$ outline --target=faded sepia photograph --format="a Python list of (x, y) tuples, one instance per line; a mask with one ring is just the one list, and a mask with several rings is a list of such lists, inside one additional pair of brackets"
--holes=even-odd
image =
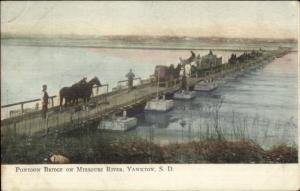
[[(131, 1), (125, 2), (89, 1), (5, 1), (1, 4), (1, 165), (44, 164), (275, 164), (298, 163), (298, 11), (299, 3), (295, 1), (226, 1), (187, 1)], [(151, 169), (133, 166), (127, 171), (151, 171)], [(111, 171), (122, 171), (122, 168), (112, 168)]]

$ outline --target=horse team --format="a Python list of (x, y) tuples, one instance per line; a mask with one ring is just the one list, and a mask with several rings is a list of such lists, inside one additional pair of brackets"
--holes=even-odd
[(79, 99), (81, 99), (86, 103), (89, 101), (92, 94), (93, 86), (95, 85), (100, 87), (102, 85), (101, 84), (98, 78), (96, 76), (89, 81), (87, 83), (86, 78), (84, 78), (78, 82), (69, 87), (64, 87), (59, 91), (60, 101), (60, 106), (62, 106), (63, 102), (64, 99), (65, 101), (65, 102), (64, 106), (73, 105), (73, 104), (77, 104)]

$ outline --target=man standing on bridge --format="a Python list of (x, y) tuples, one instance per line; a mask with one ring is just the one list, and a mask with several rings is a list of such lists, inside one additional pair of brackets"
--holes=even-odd
[(133, 87), (133, 82), (135, 75), (132, 71), (132, 70), (131, 68), (129, 72), (126, 76), (128, 79), (128, 91), (130, 91)]
[(43, 85), (42, 88), (43, 93), (42, 102), (42, 118), (45, 119), (46, 119), (46, 116), (48, 108), (48, 101), (49, 97), (47, 91), (47, 85)]

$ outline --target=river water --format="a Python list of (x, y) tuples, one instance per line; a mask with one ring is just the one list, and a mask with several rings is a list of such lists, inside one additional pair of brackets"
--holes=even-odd
[[(291, 145), (295, 145), (297, 141), (297, 53), (291, 53), (281, 58), (278, 58), (261, 70), (249, 71), (245, 74), (229, 78), (215, 91), (210, 94), (198, 94), (196, 98), (190, 101), (176, 101), (174, 109), (166, 113), (155, 113), (151, 112), (137, 114), (138, 122), (138, 127), (125, 133), (150, 140), (159, 144), (166, 144), (172, 142), (183, 142), (208, 138), (220, 134), (228, 139), (252, 139), (264, 147), (269, 147), (275, 144), (285, 143)], [(177, 64), (179, 57), (186, 58), (190, 56), (189, 50), (141, 50), (119, 49), (87, 48), (54, 47), (17, 46), (11, 45), (1, 45), (2, 51), (1, 61), (2, 65), (1, 96), (1, 105), (38, 98), (41, 96), (41, 86), (47, 83), (50, 95), (57, 94), (61, 87), (68, 86), (85, 76), (91, 78), (97, 75), (101, 82), (110, 84), (110, 89), (116, 85), (119, 80), (125, 79), (125, 74), (132, 68), (137, 77), (146, 78), (153, 73), (155, 65), (162, 65)], [(213, 51), (219, 56), (223, 56), (223, 62), (227, 62), (232, 51)], [(208, 50), (194, 51), (202, 55), (208, 54)], [(1, 118), (5, 117), (2, 111)]]
[(233, 77), (227, 79), (225, 84), (221, 85), (217, 90), (209, 94), (198, 94), (196, 98), (190, 101), (177, 101), (174, 109), (166, 113), (157, 113), (149, 112), (138, 115), (139, 121), (139, 126), (132, 133), (157, 143), (162, 144), (166, 144), (172, 142), (185, 142), (193, 140), (199, 140), (212, 137), (217, 137), (217, 130), (223, 136), (228, 139), (250, 139), (258, 143), (264, 148), (268, 148), (278, 144), (297, 145), (297, 90), (297, 53), (291, 53), (281, 58), (278, 58), (262, 69), (254, 71), (249, 71), (241, 75)]

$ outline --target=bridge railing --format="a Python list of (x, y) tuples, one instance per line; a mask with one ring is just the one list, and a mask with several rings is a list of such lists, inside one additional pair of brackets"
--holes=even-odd
[(99, 95), (99, 89), (103, 87), (106, 87), (106, 90), (104, 94), (107, 94), (109, 91), (109, 84), (103, 84), (100, 86), (96, 86), (92, 88), (96, 90), (96, 95)]
[[(96, 95), (93, 94), (92, 97), (95, 98), (98, 96), (103, 95), (104, 97), (104, 101), (107, 102), (107, 96), (109, 93), (109, 84), (103, 84), (100, 86), (96, 86), (92, 88), (96, 90)], [(104, 93), (103, 94), (99, 94), (99, 89), (103, 87), (105, 87), (106, 88)]]
[[(139, 77), (135, 78), (134, 77), (133, 81), (139, 80), (141, 85), (143, 82), (141, 78)], [(123, 82), (127, 82), (130, 80), (120, 80), (122, 81), (118, 81), (118, 84), (125, 83)]]
[[(113, 91), (116, 91), (128, 88), (128, 81), (130, 80), (126, 79), (128, 80), (122, 80), (117, 82), (117, 86), (113, 88)], [(133, 81), (137, 81), (137, 80), (141, 83), (138, 85), (143, 85), (144, 81), (145, 80), (143, 80), (139, 77), (135, 78), (134, 77)], [(121, 85), (125, 83), (126, 83), (126, 85)]]
[[(14, 103), (10, 104), (3, 105), (2, 104), (1, 109), (17, 106), (20, 105), (20, 110), (15, 111), (17, 112), (21, 112), (20, 113), (22, 116), (25, 112), (24, 105), (30, 103), (38, 102), (42, 100), (40, 99), (34, 99), (30, 100), (19, 102)], [(52, 106), (50, 107), (54, 107), (54, 98), (58, 97), (55, 94), (54, 96), (50, 96), (49, 99), (49, 104)], [(38, 110), (39, 108), (39, 104), (37, 104), (35, 110)], [(12, 115), (12, 113), (9, 114)]]
[[(22, 116), (22, 115), (27, 113), (36, 112), (40, 110), (39, 104), (37, 103), (34, 107), (32, 104), (29, 108), (25, 108), (25, 105), (28, 104), (41, 101), (41, 98), (36, 98), (38, 99), (34, 99), (10, 104), (3, 105), (2, 104), (1, 109), (6, 109), (1, 116), (1, 120), (5, 118), (8, 118), (16, 116)], [(93, 92), (92, 99), (96, 99), (100, 96), (102, 100), (102, 96), (103, 97), (105, 102), (107, 101), (107, 96), (111, 94), (113, 92), (109, 92), (109, 84), (103, 84), (100, 86), (94, 86), (93, 88)], [(58, 106), (59, 101), (55, 100), (54, 102), (55, 97), (59, 99), (59, 96), (55, 95), (49, 97), (49, 109)], [(135, 78), (135, 80), (140, 80), (140, 81), (142, 85), (145, 81), (140, 78)], [(105, 88), (105, 91), (100, 94), (99, 93), (100, 88)], [(21, 106), (19, 108), (19, 110), (17, 106)]]

